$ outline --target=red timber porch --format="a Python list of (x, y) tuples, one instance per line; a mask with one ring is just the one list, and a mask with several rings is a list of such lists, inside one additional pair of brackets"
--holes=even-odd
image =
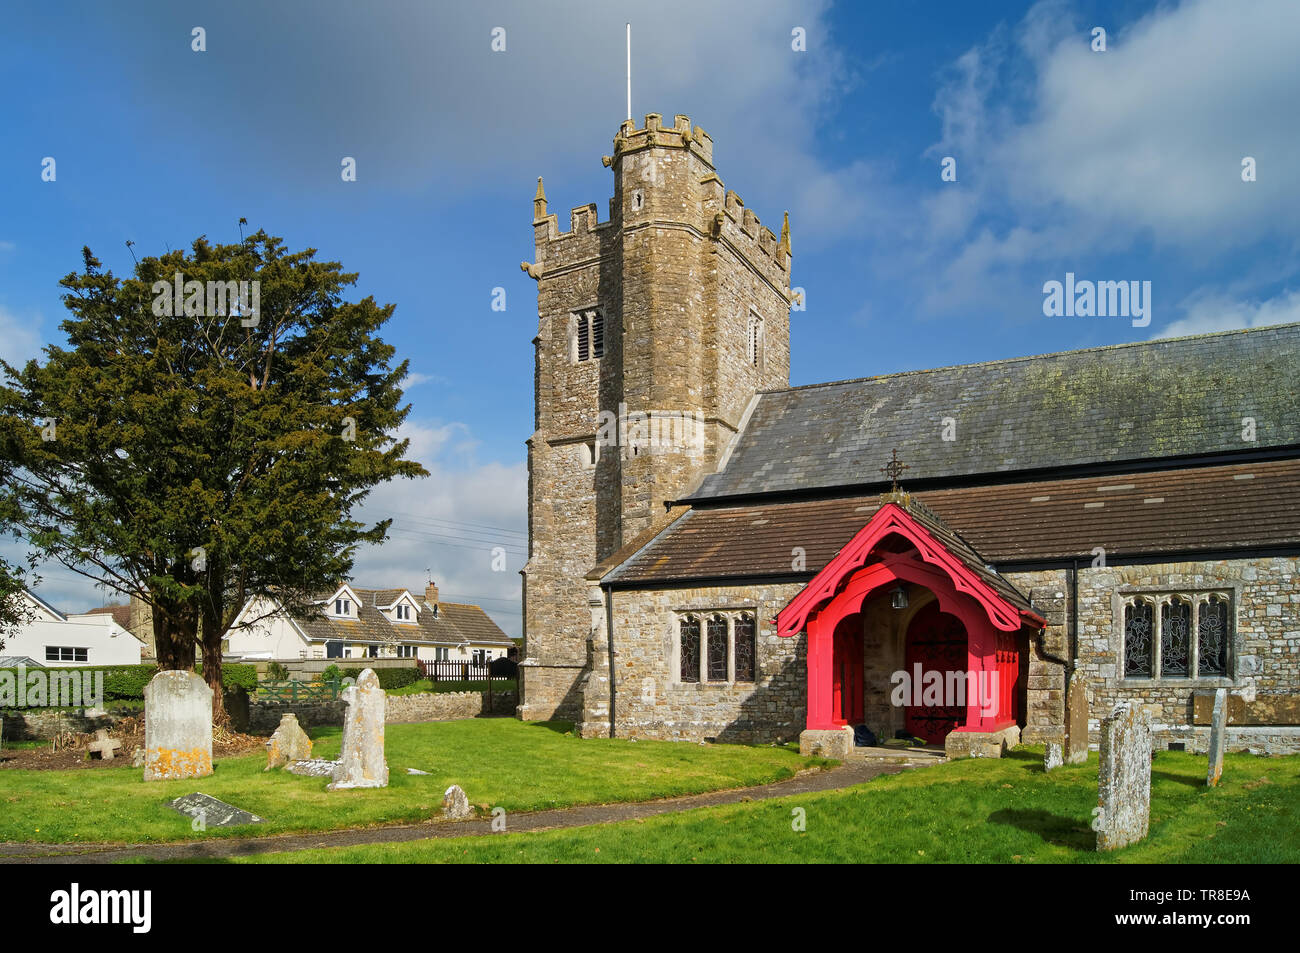
[(999, 575), (933, 512), (900, 490), (882, 495), (881, 505), (862, 528), (777, 616), (777, 635), (787, 638), (807, 632), (807, 715), (800, 749), (833, 757), (846, 757), (853, 747), (853, 727), (864, 724), (881, 742), (901, 734), (944, 746), (950, 756), (995, 756), (1018, 741), (1023, 718), (1024, 676), (1029, 637), (1047, 624), (1022, 595)]

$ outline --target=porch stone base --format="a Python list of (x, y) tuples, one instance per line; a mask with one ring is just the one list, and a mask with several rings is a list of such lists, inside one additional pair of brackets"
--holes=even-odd
[(1000, 758), (1007, 749), (1014, 747), (1020, 743), (1021, 730), (1019, 726), (1013, 725), (996, 732), (970, 732), (952, 731), (945, 737), (945, 752), (949, 759), (972, 757)]
[(840, 729), (824, 730), (806, 729), (800, 733), (799, 739), (800, 755), (807, 757), (812, 756), (839, 759), (847, 758), (853, 748), (853, 728), (846, 726)]

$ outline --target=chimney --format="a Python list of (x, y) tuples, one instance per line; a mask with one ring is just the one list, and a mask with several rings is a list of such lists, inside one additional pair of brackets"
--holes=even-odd
[(425, 600), (436, 612), (439, 600), (439, 596), (437, 584), (430, 580), (426, 585), (425, 596)]

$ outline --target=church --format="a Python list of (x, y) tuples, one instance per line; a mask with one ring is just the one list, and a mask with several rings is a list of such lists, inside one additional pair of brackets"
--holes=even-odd
[(655, 114), (623, 124), (604, 163), (615, 175), (606, 221), (593, 204), (575, 209), (562, 232), (539, 179), (533, 213), (535, 261), (520, 264), (538, 286), (534, 430), (528, 442), (530, 556), (522, 572), (525, 628), (518, 717), (572, 721), (582, 736), (755, 743), (800, 741), (801, 750), (843, 757), (858, 738), (920, 738), (954, 756), (995, 756), (1014, 744), (1058, 742), (1087, 730), (1095, 747), (1100, 719), (1122, 701), (1137, 700), (1151, 711), (1156, 747), (1205, 751), (1210, 703), (1217, 689), (1228, 690), (1230, 750), (1300, 752), (1300, 324), (1147, 341), (796, 387), (789, 386), (792, 252), (788, 218), (777, 236), (719, 179), (708, 134), (679, 115), (670, 126)]

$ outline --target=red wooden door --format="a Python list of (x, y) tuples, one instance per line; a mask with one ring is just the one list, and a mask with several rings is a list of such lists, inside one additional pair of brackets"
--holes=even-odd
[(939, 704), (922, 704), (924, 685), (915, 683), (916, 666), (919, 662), (922, 674), (934, 671), (940, 673), (943, 688), (950, 684), (949, 673), (960, 673), (964, 690), (968, 659), (968, 640), (964, 625), (955, 617), (940, 611), (936, 602), (919, 610), (909, 625), (905, 648), (905, 671), (912, 681), (912, 701), (918, 702), (905, 708), (905, 730), (933, 744), (942, 744), (947, 734), (965, 721), (967, 708), (955, 704), (945, 705), (943, 701), (956, 701), (940, 693)]
[(861, 616), (854, 614), (843, 620), (836, 629), (834, 636), (832, 670), (833, 679), (832, 694), (832, 705), (836, 723), (843, 725), (856, 725), (862, 723), (864, 707), (863, 686), (863, 638)]

